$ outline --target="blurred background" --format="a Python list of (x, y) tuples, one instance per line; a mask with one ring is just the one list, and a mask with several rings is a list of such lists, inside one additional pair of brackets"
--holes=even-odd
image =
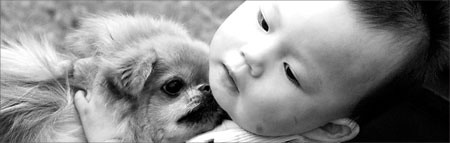
[(209, 44), (214, 33), (227, 16), (243, 2), (234, 0), (222, 1), (217, 0), (213, 1), (176, 1), (172, 0), (166, 1), (145, 1), (141, 0), (137, 1), (123, 0), (97, 0), (93, 1), (81, 0), (41, 0), (37, 1), (27, 0), (2, 0), (0, 3), (1, 32), (9, 36), (14, 36), (18, 33), (24, 33), (35, 35), (45, 35), (56, 47), (63, 47), (62, 43), (66, 33), (78, 27), (80, 19), (91, 14), (116, 12), (120, 13), (133, 14), (140, 13), (149, 14), (157, 17), (161, 16), (181, 23), (189, 30), (191, 35)]

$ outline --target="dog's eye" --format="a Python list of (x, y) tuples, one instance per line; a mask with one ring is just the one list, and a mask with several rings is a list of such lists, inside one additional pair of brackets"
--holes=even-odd
[(172, 80), (171, 80), (162, 86), (162, 90), (167, 94), (171, 96), (177, 96), (178, 94), (184, 86), (184, 82), (180, 79), (174, 79)]

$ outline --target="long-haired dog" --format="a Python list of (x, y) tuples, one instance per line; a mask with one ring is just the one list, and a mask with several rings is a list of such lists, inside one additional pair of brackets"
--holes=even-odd
[(9, 39), (2, 34), (1, 53), (1, 89), (0, 142), (86, 142), (81, 124), (73, 103), (73, 95), (75, 90), (80, 89), (86, 90), (94, 96), (101, 96), (108, 101), (106, 106), (114, 111), (113, 113), (121, 128), (117, 132), (124, 135), (122, 142), (177, 142), (187, 140), (195, 135), (211, 129), (221, 122), (221, 117), (224, 113), (213, 99), (208, 84), (208, 47), (203, 43), (190, 38), (185, 29), (173, 22), (140, 15), (133, 16), (117, 15), (89, 17), (82, 22), (81, 28), (68, 36), (67, 40), (74, 54), (70, 54), (58, 52), (44, 39), (37, 40), (31, 37), (21, 36), (15, 39)]

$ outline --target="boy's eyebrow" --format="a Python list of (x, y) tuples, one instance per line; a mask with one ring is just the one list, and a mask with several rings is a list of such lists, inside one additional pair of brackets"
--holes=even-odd
[(273, 11), (274, 9), (275, 15), (275, 16), (280, 17), (280, 13), (278, 4), (273, 4), (272, 7)]
[(309, 85), (307, 86), (310, 86), (306, 89), (309, 89), (305, 92), (313, 93), (311, 94), (318, 92), (320, 89), (322, 85), (322, 81), (320, 77), (317, 77), (319, 76), (315, 73), (312, 73), (311, 71), (307, 71), (310, 73), (306, 74), (309, 75), (306, 80), (307, 80)]
[(296, 57), (297, 62), (300, 61), (302, 61), (303, 65), (302, 63), (303, 68), (309, 69), (304, 72), (296, 75), (299, 77), (299, 78), (301, 86), (301, 89), (305, 92), (309, 94), (313, 94), (317, 93), (320, 89), (322, 85), (322, 81), (320, 77), (317, 73), (313, 71), (309, 64), (311, 63), (304, 63), (307, 62), (303, 59), (304, 60), (299, 60), (303, 58)]
[(281, 19), (279, 18), (281, 18), (279, 6), (278, 4), (271, 4), (271, 5), (270, 7), (274, 14), (273, 13), (275, 20), (276, 18), (276, 22), (279, 24), (281, 24)]
[(266, 18), (269, 18), (270, 23), (275, 23), (273, 24), (277, 25), (281, 24), (280, 17), (280, 13), (279, 8), (277, 3), (273, 3), (273, 1), (269, 1), (271, 2), (263, 2), (259, 7), (263, 14), (268, 14), (265, 12), (270, 12), (269, 17)]

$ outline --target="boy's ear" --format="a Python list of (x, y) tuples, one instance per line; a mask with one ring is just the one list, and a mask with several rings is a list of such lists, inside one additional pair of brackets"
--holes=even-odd
[(303, 134), (302, 135), (308, 139), (311, 139), (313, 143), (314, 142), (344, 142), (352, 139), (358, 135), (359, 131), (360, 131), (359, 126), (356, 122), (348, 118), (341, 118), (332, 121), (320, 127), (310, 131)]

